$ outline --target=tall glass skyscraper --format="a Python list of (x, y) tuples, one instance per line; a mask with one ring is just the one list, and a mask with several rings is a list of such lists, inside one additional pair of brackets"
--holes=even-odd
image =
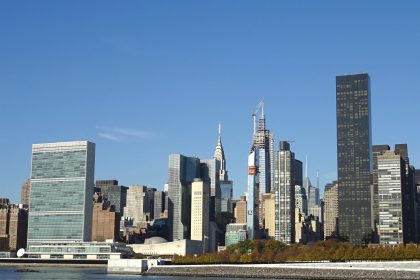
[(258, 239), (259, 235), (259, 225), (258, 221), (259, 213), (259, 170), (258, 161), (259, 151), (257, 147), (253, 147), (248, 157), (248, 190), (247, 203), (247, 227), (248, 239), (252, 240), (254, 239)]
[(370, 241), (372, 230), (371, 208), (372, 162), (371, 127), (370, 102), (370, 79), (368, 74), (336, 76), (336, 99), (337, 135), (338, 190), (339, 230), (340, 236), (346, 238), (355, 245), (363, 245)]
[[(271, 192), (273, 187), (275, 165), (274, 156), (274, 137), (272, 133), (266, 128), (266, 121), (264, 111), (264, 102), (259, 103), (257, 112), (253, 116), (254, 125), (253, 140), (252, 146), (258, 149), (258, 156), (259, 188), (259, 196), (256, 202), (259, 206), (259, 214), (258, 219), (260, 229), (264, 228), (264, 208), (261, 203), (263, 194)], [(260, 114), (257, 122), (257, 114), (260, 110)]]
[(175, 240), (190, 239), (191, 227), (191, 187), (192, 183), (195, 178), (200, 178), (200, 158), (188, 157), (178, 154), (171, 154), (169, 158), (168, 185), (168, 194), (169, 198), (168, 207), (169, 240)]
[(28, 246), (42, 242), (79, 241), (91, 241), (92, 211), (93, 207), (92, 200), (94, 181), (95, 151), (95, 144), (87, 141), (78, 141), (76, 142), (65, 142), (38, 144), (32, 145), (32, 164), (31, 177), (30, 210), (28, 229)]

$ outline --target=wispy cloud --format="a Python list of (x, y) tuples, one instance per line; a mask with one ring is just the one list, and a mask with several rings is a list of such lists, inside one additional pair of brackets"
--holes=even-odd
[(114, 141), (120, 141), (122, 140), (114, 135), (108, 133), (98, 132), (97, 135), (106, 139)]
[(135, 139), (146, 140), (151, 140), (155, 138), (156, 138), (156, 134), (152, 132), (144, 130), (136, 129), (125, 128), (115, 127), (111, 127), (97, 126), (96, 128), (98, 132), (97, 131), (97, 135), (101, 137), (109, 140), (121, 142)]

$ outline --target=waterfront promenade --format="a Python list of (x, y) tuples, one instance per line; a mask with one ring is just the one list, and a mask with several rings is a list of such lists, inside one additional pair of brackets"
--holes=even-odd
[(236, 265), (177, 265), (153, 267), (148, 270), (147, 275), (186, 276), (193, 276), (195, 277), (204, 276), (230, 278), (254, 278), (287, 279), (420, 279), (420, 261), (409, 261), (407, 262), (343, 262), (289, 263), (280, 264)]

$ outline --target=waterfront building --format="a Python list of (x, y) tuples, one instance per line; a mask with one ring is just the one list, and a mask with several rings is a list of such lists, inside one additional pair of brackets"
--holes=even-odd
[(267, 193), (262, 196), (263, 201), (263, 205), (265, 210), (264, 227), (268, 236), (269, 237), (274, 239), (275, 237), (275, 194), (273, 193)]
[(140, 254), (146, 256), (151, 256), (156, 257), (160, 256), (165, 257), (172, 257), (175, 255), (181, 256), (194, 255), (198, 255), (203, 253), (203, 242), (194, 240), (186, 239), (169, 242), (164, 239), (160, 237), (153, 237), (145, 240), (144, 244), (132, 244), (127, 247), (131, 247), (136, 254)]
[(127, 194), (127, 199), (126, 206), (124, 209), (124, 213), (125, 217), (130, 217), (133, 221), (133, 225), (138, 226), (146, 221), (146, 215), (144, 211), (145, 198), (145, 194), (147, 187), (142, 185), (133, 185), (128, 187)]
[(191, 227), (191, 185), (195, 177), (196, 178), (200, 178), (200, 160), (195, 157), (188, 157), (178, 154), (171, 154), (169, 158), (168, 185), (168, 197), (169, 195), (168, 208), (169, 236), (170, 240), (175, 240), (190, 239)]
[(210, 203), (209, 198), (210, 191), (209, 188), (209, 184), (197, 178), (192, 182), (191, 199), (191, 240), (196, 240), (204, 242), (205, 251), (209, 250), (208, 249), (208, 242), (206, 241), (209, 237), (209, 232), (210, 228), (209, 223), (209, 207)]
[(31, 251), (27, 253), (29, 258), (51, 259), (68, 260), (103, 260), (127, 258), (133, 258), (133, 250), (124, 243), (102, 242), (60, 242), (56, 242), (35, 244), (31, 246)]
[(239, 201), (236, 202), (236, 204), (234, 212), (235, 223), (242, 224), (246, 224), (247, 222), (247, 205), (246, 196), (244, 195), (245, 196), (241, 196)]
[(338, 236), (338, 185), (337, 181), (333, 181), (335, 182), (330, 183), (325, 186), (324, 195), (324, 202), (325, 206), (324, 215), (324, 236), (327, 237)]
[(295, 241), (295, 194), (294, 171), (295, 161), (294, 154), (290, 149), (290, 144), (286, 141), (280, 141), (280, 151), (277, 152), (276, 159), (276, 167), (277, 165), (275, 184), (276, 213), (275, 218), (275, 239), (289, 245)]
[(257, 239), (259, 236), (259, 210), (260, 206), (259, 195), (259, 171), (258, 167), (259, 161), (259, 149), (253, 146), (248, 158), (248, 175), (247, 208), (247, 235), (250, 240)]
[(30, 197), (30, 181), (29, 179), (22, 185), (21, 194), (21, 204), (25, 206), (23, 207), (29, 207)]
[(29, 250), (32, 250), (31, 245), (48, 242), (77, 242), (90, 241), (92, 236), (92, 213), (93, 207), (92, 198), (94, 183), (95, 151), (95, 144), (87, 141), (78, 141), (74, 142), (64, 142), (37, 144), (32, 145), (32, 157), (30, 203), (28, 230), (28, 242)]
[(229, 224), (226, 226), (225, 241), (225, 246), (227, 247), (238, 243), (247, 239), (247, 224), (241, 223), (232, 223), (234, 224)]
[(372, 225), (371, 209), (372, 161), (371, 128), (370, 101), (370, 80), (368, 74), (356, 74), (354, 75), (345, 75), (336, 77), (336, 99), (337, 133), (337, 154), (338, 176), (338, 196), (339, 224), (340, 236), (347, 239), (354, 245), (366, 245), (371, 241)]
[(118, 180), (96, 180), (96, 187), (99, 188), (102, 195), (105, 198), (110, 202), (110, 204), (115, 206), (115, 212), (119, 213), (120, 217), (124, 216), (124, 207), (126, 207), (127, 199), (127, 192), (128, 188), (124, 186), (119, 185)]

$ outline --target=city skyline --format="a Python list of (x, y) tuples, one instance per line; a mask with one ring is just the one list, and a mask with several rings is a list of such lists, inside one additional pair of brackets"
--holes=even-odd
[[(157, 4), (132, 4), (122, 7), (112, 7), (121, 12), (117, 26), (100, 27), (113, 12), (111, 7), (101, 7), (103, 15), (93, 14), (98, 24), (88, 21), (96, 4), (88, 3), (85, 11), (77, 11), (76, 5), (62, 4), (49, 7), (47, 15), (42, 12), (43, 5), (29, 4), (25, 7), (2, 3), (0, 11), (0, 33), (6, 43), (0, 45), (0, 91), (5, 106), (0, 113), (0, 123), (4, 133), (0, 165), (4, 179), (0, 184), (0, 197), (9, 197), (12, 203), (20, 201), (21, 186), (30, 176), (30, 152), (32, 144), (84, 139), (97, 143), (97, 165), (95, 179), (116, 179), (123, 185), (141, 184), (161, 190), (167, 179), (167, 160), (169, 154), (177, 153), (211, 159), (217, 139), (217, 125), (221, 122), (224, 149), (230, 178), (234, 183), (234, 197), (238, 198), (246, 189), (247, 159), (252, 131), (252, 115), (259, 100), (264, 100), (267, 126), (274, 135), (277, 147), (280, 140), (294, 140), (293, 149), (298, 160), (309, 159), (309, 175), (313, 182), (319, 170), (321, 187), (337, 178), (335, 114), (335, 77), (340, 74), (367, 72), (371, 76), (372, 99), (372, 144), (407, 143), (410, 151), (410, 161), (415, 166), (420, 166), (420, 147), (415, 128), (410, 129), (409, 123), (418, 124), (419, 117), (415, 110), (420, 100), (419, 66), (420, 26), (416, 12), (420, 3), (401, 3), (396, 7), (389, 3), (363, 3), (367, 10), (359, 11), (356, 3), (308, 3), (304, 5), (271, 2), (257, 6), (245, 1), (240, 5), (219, 2), (200, 5), (180, 1), (179, 5), (167, 3), (174, 12), (158, 8)], [(349, 46), (348, 34), (367, 44)], [(52, 14), (62, 15), (65, 19), (54, 27), (57, 20)], [(332, 13), (340, 7), (347, 11), (339, 16)], [(352, 21), (352, 15), (357, 11), (358, 21)], [(153, 13), (157, 13), (161, 23), (153, 19)], [(320, 13), (310, 12), (315, 6)], [(294, 20), (295, 11), (302, 12)]]

